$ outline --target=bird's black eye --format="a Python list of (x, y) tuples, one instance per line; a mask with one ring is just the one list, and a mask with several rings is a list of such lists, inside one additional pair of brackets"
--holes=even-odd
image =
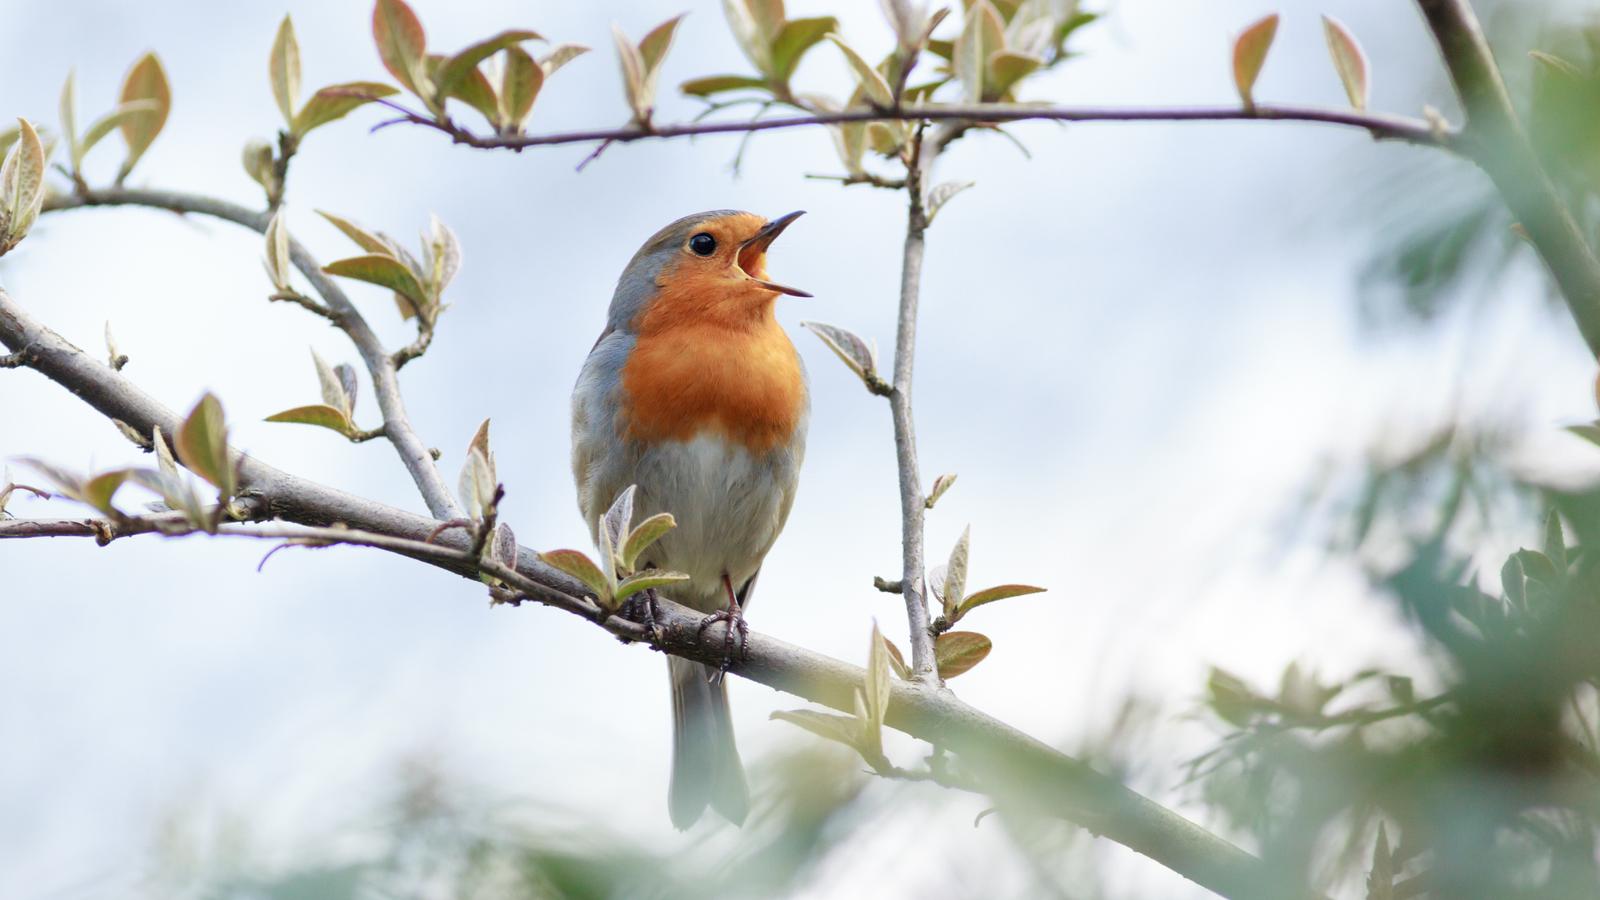
[(692, 236), (689, 241), (689, 248), (696, 254), (703, 257), (709, 257), (715, 252), (717, 245), (716, 239), (711, 234), (703, 232)]

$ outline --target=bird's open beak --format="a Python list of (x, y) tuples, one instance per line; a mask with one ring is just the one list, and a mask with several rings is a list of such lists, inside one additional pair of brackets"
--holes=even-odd
[(796, 211), (771, 220), (753, 236), (741, 245), (738, 254), (738, 264), (754, 282), (767, 289), (797, 297), (812, 297), (811, 293), (765, 280), (765, 270), (762, 259), (769, 245), (795, 220), (805, 212)]

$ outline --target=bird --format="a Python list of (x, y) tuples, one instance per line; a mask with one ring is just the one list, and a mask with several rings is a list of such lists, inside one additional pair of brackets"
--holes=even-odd
[(598, 544), (599, 522), (620, 492), (636, 485), (635, 516), (671, 513), (677, 525), (648, 550), (640, 566), (684, 573), (690, 578), (665, 592), (674, 600), (706, 614), (701, 627), (724, 623), (728, 655), (720, 669), (668, 656), (674, 726), (668, 806), (671, 821), (680, 831), (691, 827), (709, 807), (737, 826), (749, 812), (749, 793), (734, 737), (723, 674), (732, 659), (735, 634), (743, 647), (744, 617), (763, 560), (782, 531), (795, 497), (810, 412), (806, 370), (790, 338), (774, 316), (779, 296), (810, 297), (810, 293), (774, 282), (766, 274), (766, 250), (804, 211), (770, 219), (744, 211), (718, 210), (685, 216), (657, 231), (633, 256), (617, 282), (603, 331), (582, 366), (572, 397), (572, 463), (580, 510)]

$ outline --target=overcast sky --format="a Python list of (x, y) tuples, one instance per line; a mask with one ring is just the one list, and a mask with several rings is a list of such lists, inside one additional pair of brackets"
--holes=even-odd
[[(994, 137), (963, 140), (941, 164), (941, 177), (978, 181), (942, 213), (929, 238), (916, 399), (923, 473), (959, 472), (961, 481), (928, 518), (929, 557), (939, 559), (970, 522), (973, 583), (1033, 582), (1050, 592), (985, 608), (968, 621), (994, 638), (994, 656), (952, 685), (963, 698), (1045, 739), (1070, 747), (1100, 731), (1130, 690), (1160, 701), (1161, 729), (1142, 788), (1199, 816), (1176, 786), (1176, 765), (1203, 746), (1208, 732), (1190, 720), (1210, 664), (1268, 683), (1293, 659), (1333, 675), (1414, 655), (1416, 642), (1355, 570), (1280, 537), (1286, 512), (1314, 472), (1448, 415), (1516, 417), (1543, 458), (1582, 456), (1554, 426), (1593, 417), (1592, 371), (1571, 328), (1541, 305), (1529, 271), (1513, 274), (1501, 302), (1430, 337), (1370, 337), (1357, 322), (1354, 277), (1374, 235), (1363, 221), (1374, 178), (1422, 151), (1373, 143), (1359, 133), (1301, 125), (1032, 126), (1016, 127), (1032, 158)], [(552, 610), (489, 608), (480, 587), (402, 559), (352, 549), (283, 553), (256, 574), (263, 547), (241, 542), (136, 539), (99, 549), (87, 541), (5, 542), (0, 555), (0, 896), (122, 897), (143, 877), (156, 828), (174, 814), (210, 824), (243, 819), (264, 858), (293, 858), (370, 809), (405, 758), (427, 754), (472, 783), (654, 841), (680, 842), (665, 817), (669, 712), (662, 660)], [(584, 546), (568, 468), (568, 395), (623, 264), (658, 226), (698, 209), (809, 210), (772, 250), (772, 275), (816, 294), (778, 307), (811, 373), (814, 413), (802, 488), (786, 532), (766, 562), (752, 626), (821, 652), (860, 662), (872, 620), (903, 636), (903, 614), (870, 578), (898, 575), (898, 510), (889, 415), (797, 321), (832, 321), (891, 348), (903, 210), (900, 196), (802, 178), (839, 169), (823, 130), (759, 134), (733, 178), (734, 137), (618, 146), (578, 173), (586, 147), (476, 153), (419, 128), (369, 132), (370, 110), (313, 134), (292, 166), (289, 224), (323, 261), (355, 251), (313, 208), (409, 237), (435, 212), (461, 236), (466, 258), (433, 350), (403, 376), (413, 421), (452, 478), (475, 426), (492, 416), (507, 518), (530, 547)], [(132, 361), (125, 374), (174, 408), (215, 390), (242, 447), (282, 468), (415, 510), (424, 509), (390, 448), (260, 419), (318, 397), (308, 346), (332, 361), (355, 360), (342, 336), (288, 305), (267, 303), (258, 237), (232, 225), (130, 209), (52, 215), (0, 269), (0, 283), (39, 319), (96, 351), (107, 319)], [(174, 85), (173, 116), (131, 182), (261, 202), (238, 162), (241, 145), (277, 127), (265, 63), (282, 5), (0, 1), (0, 113), (53, 122), (60, 81), (76, 67), (80, 122), (109, 107), (126, 66), (147, 48), (159, 50)], [(689, 7), (662, 82), (745, 69), (715, 3), (666, 0), (573, 4), (416, 1), (432, 45), (449, 50), (512, 25), (600, 48), (550, 79), (531, 120), (534, 131), (619, 124), (626, 116), (610, 47), (610, 22), (635, 35)], [(1230, 35), (1264, 11), (1256, 3), (1127, 1), (1081, 36), (1084, 56), (1026, 88), (1025, 98), (1097, 104), (1231, 103)], [(1303, 103), (1342, 104), (1315, 13), (1335, 13), (1364, 41), (1374, 69), (1373, 107), (1412, 114), (1437, 97), (1433, 46), (1409, 4), (1328, 0), (1290, 4), (1257, 96)], [(135, 451), (93, 412), (31, 371), (0, 372), (0, 457), (40, 456), (81, 470), (133, 462)], [(866, 872), (888, 893), (941, 895), (995, 863), (1000, 831), (970, 827), (982, 800), (960, 797), (930, 813), (917, 834), (937, 863), (884, 870), (864, 843), (827, 868), (808, 895), (841, 896)], [(308, 85), (384, 77), (368, 35), (366, 0), (292, 4)], [(797, 701), (735, 679), (731, 694), (745, 758), (809, 737), (766, 716)], [(1106, 844), (1112, 895), (1179, 896), (1191, 889), (1161, 867)], [(875, 3), (790, 1), (792, 14), (841, 13), (845, 34), (874, 57), (889, 46)], [(818, 47), (799, 74), (806, 87), (842, 95), (847, 75), (832, 47)], [(348, 290), (393, 344), (406, 334), (379, 290)], [(90, 157), (91, 180), (109, 180), (120, 152), (113, 138)], [(697, 107), (664, 88), (660, 119), (688, 119)], [(19, 501), (17, 515), (44, 515), (55, 506)], [(378, 423), (366, 389), (357, 419)], [(1519, 361), (1542, 359), (1539, 384)]]

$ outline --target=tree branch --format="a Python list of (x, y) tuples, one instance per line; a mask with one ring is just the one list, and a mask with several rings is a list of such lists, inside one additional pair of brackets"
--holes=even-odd
[(1467, 0), (1417, 0), (1435, 38), (1467, 118), (1460, 137), (1469, 154), (1488, 175), (1552, 273), (1591, 352), (1600, 357), (1600, 264), (1587, 238), (1546, 173), (1514, 107), (1475, 14)]
[(938, 153), (939, 144), (925, 137), (920, 126), (914, 135), (905, 183), (908, 202), (906, 238), (904, 243), (892, 390), (888, 395), (893, 421), (901, 504), (902, 548), (901, 594), (907, 610), (912, 674), (919, 681), (933, 688), (939, 685), (934, 644), (925, 594), (924, 524), (925, 500), (921, 487), (912, 406), (913, 374), (921, 275), (928, 222), (923, 199), (923, 181)]
[[(888, 710), (888, 725), (962, 755), (967, 770), (979, 774), (998, 799), (1066, 818), (1133, 849), (1226, 897), (1265, 898), (1264, 885), (1274, 884), (1264, 863), (1228, 842), (1080, 762), (961, 702), (947, 691), (916, 683), (895, 681)], [(720, 634), (700, 628), (701, 615), (664, 599), (653, 632), (627, 620), (603, 616), (576, 581), (544, 565), (530, 549), (518, 548), (514, 567), (470, 557), (471, 537), (456, 530), (437, 534), (440, 523), (283, 472), (249, 456), (235, 453), (242, 494), (263, 513), (318, 530), (223, 525), (223, 533), (282, 539), (366, 544), (406, 555), (469, 577), (492, 576), (508, 583), (520, 595), (588, 618), (618, 637), (647, 641), (658, 650), (716, 666), (724, 660), (725, 648)], [(34, 320), (0, 289), (0, 345), (16, 351), (26, 346), (26, 365), (58, 383), (103, 414), (147, 436), (157, 426), (174, 434), (181, 419), (140, 391), (120, 373), (92, 358)], [(730, 672), (847, 713), (866, 674), (859, 668), (752, 631)]]
[[(434, 463), (433, 455), (411, 426), (398, 383), (398, 368), (406, 359), (391, 357), (360, 312), (299, 241), (290, 240), (291, 261), (324, 300), (328, 313), (323, 313), (350, 337), (368, 370), (383, 419), (383, 435), (392, 443), (433, 516), (441, 519), (460, 518), (461, 510)], [(44, 212), (103, 206), (138, 206), (212, 216), (264, 233), (271, 215), (213, 198), (177, 192), (116, 188), (87, 191), (46, 201)]]
[(1424, 120), (1338, 109), (1262, 104), (1248, 109), (1236, 106), (1157, 107), (1077, 107), (1023, 104), (924, 105), (897, 109), (863, 109), (766, 119), (725, 122), (696, 122), (656, 126), (588, 130), (538, 135), (477, 135), (447, 121), (441, 122), (407, 111), (404, 120), (447, 133), (456, 143), (484, 149), (508, 149), (580, 143), (619, 143), (686, 136), (751, 132), (856, 122), (906, 121), (945, 121), (985, 124), (1026, 121), (1099, 122), (1295, 121), (1358, 128), (1379, 140), (1393, 140), (1454, 151), (1456, 134)]

